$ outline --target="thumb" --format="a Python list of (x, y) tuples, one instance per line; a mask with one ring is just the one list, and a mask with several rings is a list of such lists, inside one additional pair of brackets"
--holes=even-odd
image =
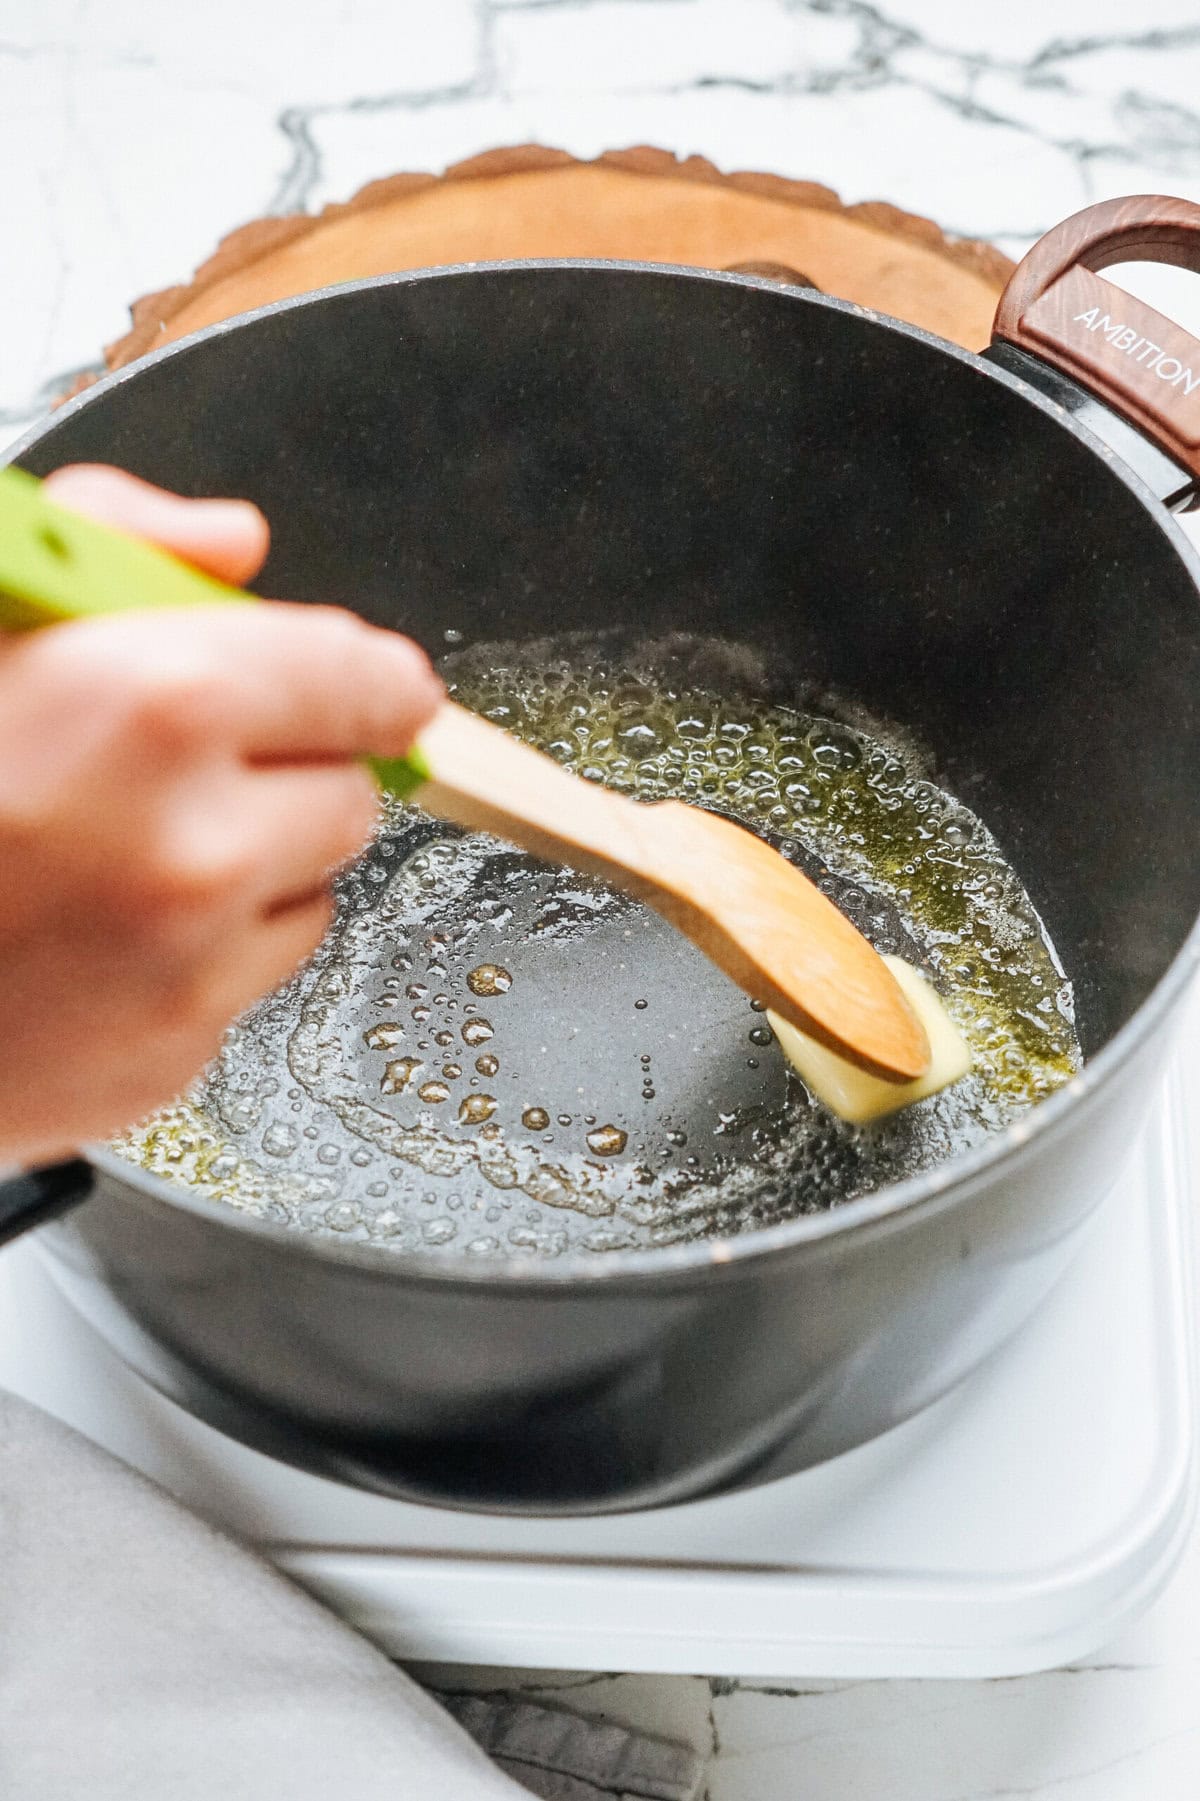
[(116, 468), (100, 464), (75, 464), (57, 470), (46, 479), (45, 489), (56, 504), (159, 545), (220, 579), (239, 585), (249, 580), (262, 565), (269, 545), (269, 528), (265, 517), (252, 502), (234, 499), (187, 499)]

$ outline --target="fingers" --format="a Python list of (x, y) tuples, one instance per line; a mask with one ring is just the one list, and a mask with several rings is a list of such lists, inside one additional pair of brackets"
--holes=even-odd
[(268, 549), (269, 529), (265, 517), (250, 501), (231, 499), (189, 499), (166, 491), (121, 470), (99, 463), (66, 466), (47, 477), (46, 490), (57, 504), (156, 543), (224, 580), (240, 586), (250, 579), (262, 565)]
[(256, 960), (259, 966), (258, 986), (253, 1000), (269, 992), (291, 977), (319, 946), (329, 928), (333, 915), (333, 902), (328, 895), (307, 898), (279, 911), (264, 923), (256, 950)]
[[(123, 626), (117, 617), (58, 629), (98, 632), (95, 648), (102, 653), (107, 633), (118, 656), (133, 651), (126, 666), (152, 678), (155, 653), (168, 688), (190, 669), (182, 687), (194, 696), (206, 681), (222, 688), (223, 714), (235, 707), (234, 725), (247, 755), (261, 759), (403, 754), (444, 695), (425, 654), (406, 637), (373, 628), (341, 609), (271, 603), (244, 609), (199, 608), (167, 617), (141, 613)], [(159, 543), (225, 579), (244, 582), (267, 553), (268, 527), (259, 510), (244, 500), (187, 500), (106, 465), (78, 464), (59, 470), (47, 479), (47, 488), (58, 503)], [(137, 634), (137, 645), (122, 644), (131, 629)], [(207, 650), (207, 671), (195, 659)]]
[[(333, 902), (327, 894), (298, 902), (271, 915), (240, 947), (240, 954), (225, 959), (213, 979), (208, 996), (208, 1011), (213, 1022), (212, 1047), (205, 1055), (215, 1055), (221, 1029), (263, 997), (291, 978), (319, 946), (332, 920)], [(196, 1057), (197, 1069), (205, 1058)]]
[(245, 716), (245, 749), (253, 758), (323, 757), (371, 754), (383, 757), (402, 756), (444, 697), (444, 689), (423, 650), (401, 634), (371, 627), (341, 609), (273, 604), (259, 609), (253, 633), (255, 666), (243, 665), (237, 679)]
[(261, 772), (252, 788), (253, 808), (261, 819), (254, 832), (267, 882), (270, 911), (276, 915), (286, 907), (324, 893), (332, 876), (363, 851), (376, 827), (379, 811), (378, 791), (371, 775), (359, 764), (306, 769), (292, 768)]
[[(369, 773), (358, 764), (335, 764), (327, 766), (268, 768), (256, 772), (240, 789), (233, 862), (244, 862), (264, 913), (271, 916), (298, 902), (310, 900), (327, 890), (332, 875), (361, 851), (374, 830), (378, 811), (378, 794)], [(212, 837), (229, 841), (229, 819), (219, 815), (212, 820)]]
[(325, 759), (373, 754), (384, 757), (403, 755), (445, 694), (423, 650), (399, 634), (369, 626), (342, 609), (274, 602), (255, 605), (202, 607), (172, 614), (122, 615), (55, 629), (64, 633), (93, 634), (85, 649), (92, 670), (102, 665), (145, 686), (144, 703), (151, 711), (160, 710), (184, 730), (192, 719), (206, 738), (215, 730), (230, 739), (249, 760)]
[(56, 626), (23, 654), (53, 670), (59, 693), (75, 693), (91, 715), (108, 707), (125, 710), (161, 748), (192, 757), (224, 746), (252, 762), (403, 755), (445, 694), (421, 648), (397, 634), (375, 628), (336, 608), (266, 603), (118, 614)]
[[(0, 944), (27, 945), (25, 995), (14, 994), (10, 954), (0, 1046), (0, 1092), (12, 1094), (30, 1069), (43, 1073), (18, 1110), (30, 1143), (52, 1144), (142, 1112), (180, 1087), (217, 1048), (223, 1026), (289, 977), (318, 947), (332, 917), (329, 874), (359, 850), (375, 820), (374, 786), (356, 758), (402, 755), (444, 695), (427, 659), (415, 645), (334, 609), (265, 603), (129, 613), (66, 624), (0, 646)], [(184, 501), (110, 469), (87, 465), (60, 471), (49, 484), (55, 500), (166, 545), (226, 579), (245, 580), (266, 553), (266, 522), (243, 502)], [(93, 1040), (97, 1043), (63, 1090), (60, 1044)]]

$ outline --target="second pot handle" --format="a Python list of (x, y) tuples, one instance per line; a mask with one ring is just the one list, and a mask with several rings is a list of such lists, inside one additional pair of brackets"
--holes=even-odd
[(1181, 199), (1142, 194), (1106, 201), (1080, 211), (1046, 234), (1021, 261), (999, 300), (992, 340), (1012, 344), (1067, 374), (1139, 428), (1194, 478), (1200, 479), (1200, 341), (1144, 303), (1100, 278), (1097, 272), (1118, 262), (1153, 261), (1200, 271), (1200, 206)]
[(62, 1162), (34, 1167), (0, 1180), (0, 1246), (78, 1205), (88, 1197), (94, 1186), (95, 1178), (92, 1166), (81, 1157)]

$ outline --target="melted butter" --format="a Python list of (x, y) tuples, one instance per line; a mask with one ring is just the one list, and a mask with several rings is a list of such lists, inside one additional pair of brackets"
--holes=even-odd
[[(453, 695), (581, 774), (648, 801), (677, 797), (713, 808), (760, 832), (814, 875), (876, 943), (918, 961), (970, 1051), (972, 1070), (947, 1090), (864, 1127), (839, 1122), (809, 1100), (821, 1082), (802, 1066), (782, 1113), (741, 1105), (715, 1114), (710, 1135), (662, 1122), (657, 1150), (599, 1087), (529, 1106), (531, 1071), (509, 1056), (503, 1033), (520, 986), (504, 963), (505, 891), (488, 901), (486, 956), (458, 960), (454, 907), (498, 846), (476, 835), (429, 841), (389, 863), (394, 846), (422, 815), (390, 802), (377, 847), (341, 881), (338, 920), (314, 964), (232, 1030), (221, 1056), (195, 1092), (120, 1139), (122, 1153), (221, 1202), (307, 1233), (357, 1236), (399, 1250), (497, 1244), (502, 1255), (558, 1256), (568, 1249), (607, 1251), (740, 1231), (829, 1205), (942, 1162), (1015, 1119), (1079, 1068), (1070, 987), (1029, 898), (982, 822), (931, 781), (909, 751), (885, 733), (731, 694), (702, 676), (726, 652), (699, 644), (695, 675), (653, 649), (610, 658), (596, 644), (469, 652), (449, 671)], [(534, 936), (560, 943), (611, 907), (611, 891), (507, 853), (513, 877), (546, 885)], [(652, 1114), (667, 1020), (639, 995), (643, 1110)], [(746, 1005), (745, 1060), (751, 1072), (778, 1056), (760, 1013)], [(442, 1062), (453, 1043), (482, 1055)], [(435, 1106), (420, 1114), (419, 1082)], [(389, 1055), (407, 1037), (412, 1056)]]
[[(721, 811), (775, 840), (799, 839), (837, 872), (885, 893), (896, 902), (924, 952), (932, 974), (997, 1109), (994, 1123), (1054, 1090), (1080, 1067), (1071, 992), (1035, 910), (983, 821), (909, 765), (899, 750), (847, 724), (784, 708), (663, 684), (649, 671), (551, 664), (540, 670), (501, 665), (450, 687), (455, 696), (578, 773), (644, 800), (676, 798)], [(854, 919), (870, 935), (870, 921)]]
[(467, 986), (475, 996), (491, 998), (505, 993), (512, 987), (512, 977), (509, 971), (501, 966), (489, 963), (485, 963), (471, 970), (466, 977)]
[(627, 1132), (612, 1124), (606, 1124), (597, 1127), (588, 1132), (586, 1138), (587, 1147), (596, 1155), (608, 1157), (617, 1155), (624, 1150), (627, 1142)]
[(399, 1094), (405, 1090), (415, 1073), (424, 1066), (420, 1058), (406, 1057), (389, 1061), (385, 1064), (379, 1086), (383, 1094)]

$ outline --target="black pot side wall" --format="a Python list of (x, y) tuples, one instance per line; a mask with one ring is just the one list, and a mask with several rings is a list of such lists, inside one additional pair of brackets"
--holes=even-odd
[(945, 1393), (1020, 1325), (1067, 1266), (1096, 1203), (1123, 1167), (1166, 1043), (1150, 1039), (1109, 1095), (1087, 1096), (1069, 1130), (1041, 1140), (1019, 1168), (932, 1207), (901, 1213), (857, 1233), (782, 1250), (746, 1265), (701, 1266), (686, 1279), (506, 1291), (502, 1285), (423, 1283), (314, 1256), (263, 1238), (215, 1229), (202, 1215), (142, 1201), (109, 1181), (82, 1210), (44, 1231), (59, 1282), (77, 1307), (154, 1386), (231, 1435), (306, 1467), (385, 1492), (467, 1506), (566, 1513), (659, 1504), (804, 1468), (876, 1435)]
[[(263, 592), (346, 602), (441, 649), (447, 627), (481, 640), (627, 625), (652, 637), (682, 629), (736, 640), (779, 699), (832, 691), (911, 731), (931, 752), (940, 779), (987, 820), (1042, 910), (1078, 991), (1089, 1053), (1126, 1022), (1176, 956), (1200, 905), (1197, 829), (1200, 645), (1195, 584), (1169, 535), (1097, 452), (985, 366), (816, 298), (695, 277), (606, 268), (491, 269), (334, 292), (202, 339), (105, 387), (49, 428), (21, 459), (38, 473), (79, 457), (112, 460), (186, 492), (248, 493), (273, 521)], [(139, 1368), (198, 1412), (253, 1442), (368, 1485), (466, 1504), (554, 1510), (645, 1504), (803, 1466), (867, 1438), (936, 1397), (1013, 1330), (1054, 1280), (1137, 1127), (1161, 1044), (1151, 1043), (1048, 1133), (974, 1184), (866, 1227), (689, 1275), (523, 1288), (410, 1279), (399, 1264), (368, 1271), (131, 1195), (112, 1181), (72, 1221), (52, 1228), (61, 1281)]]

